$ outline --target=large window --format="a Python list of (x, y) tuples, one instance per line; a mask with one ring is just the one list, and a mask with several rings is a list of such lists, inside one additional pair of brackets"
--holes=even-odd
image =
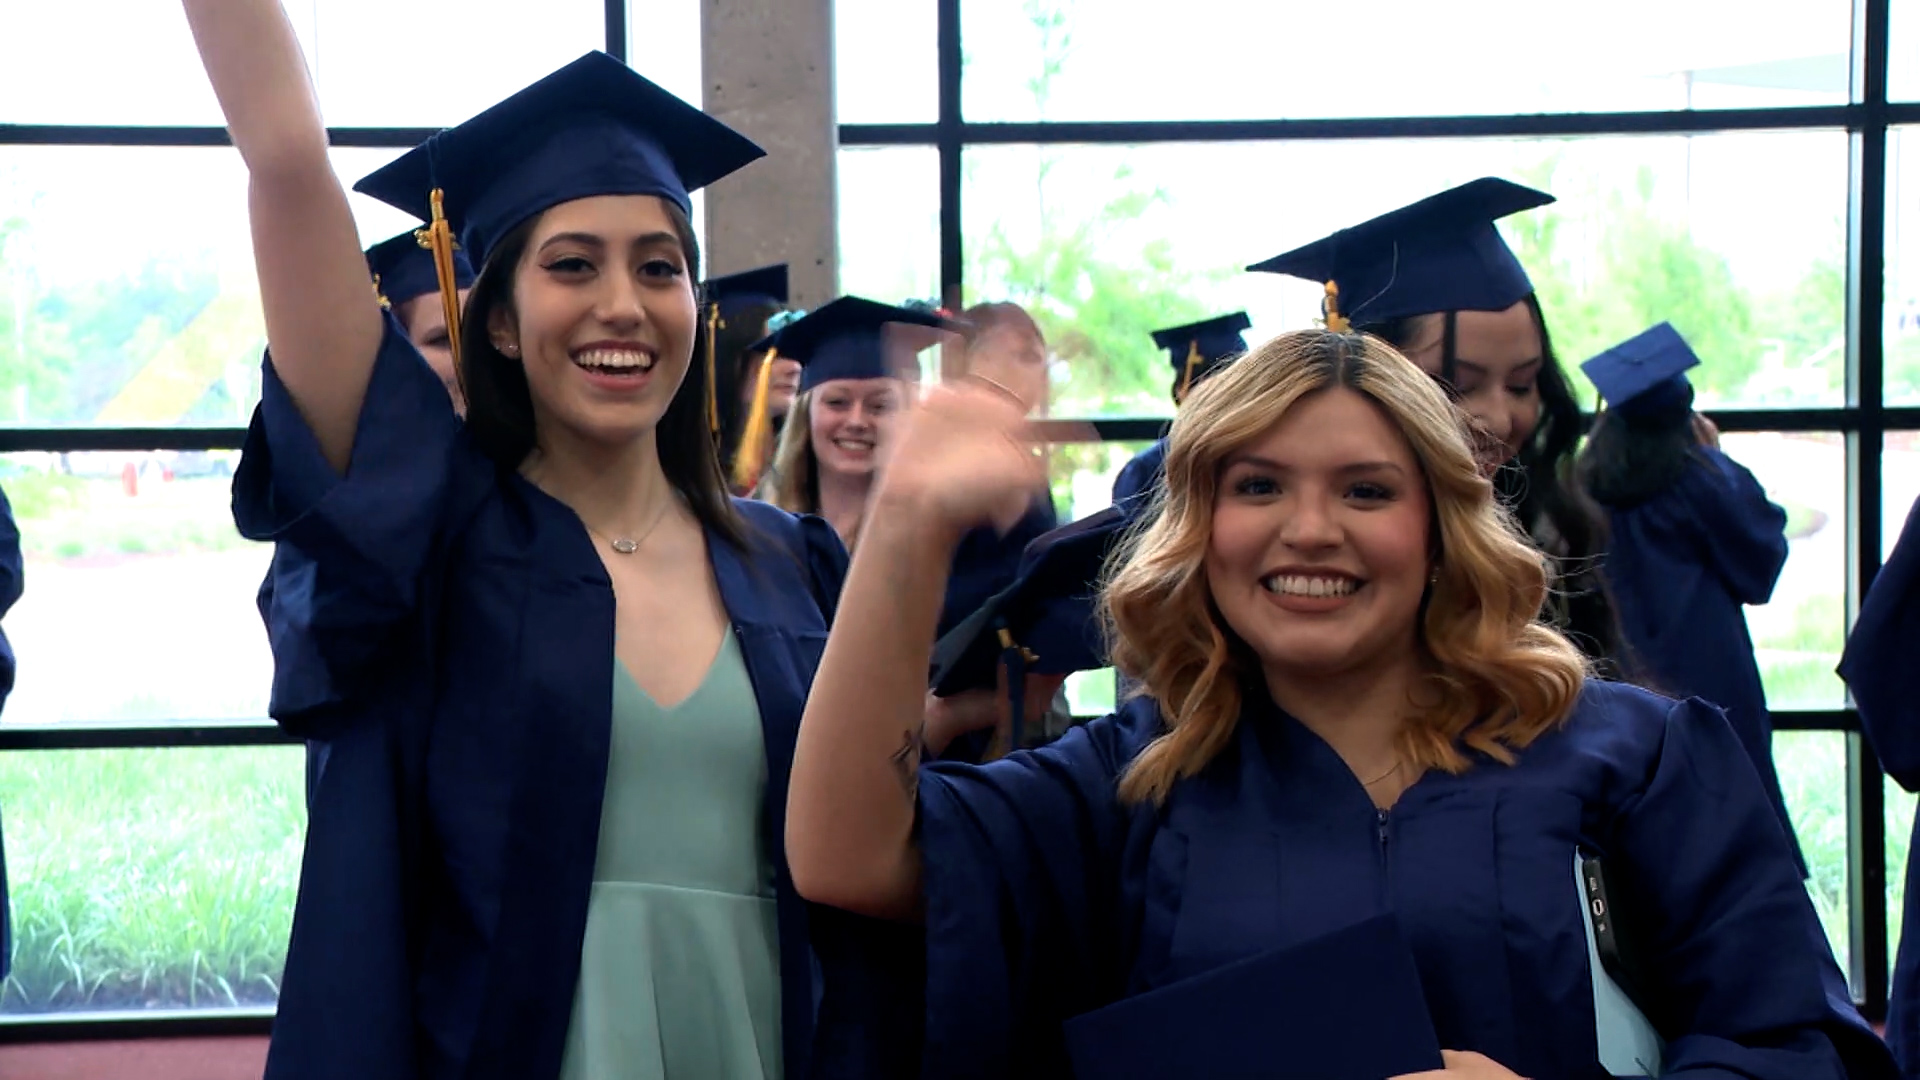
[[(1244, 308), (1258, 338), (1313, 322), (1321, 291), (1311, 283), (1245, 273), (1243, 266), (1460, 181), (1495, 174), (1553, 191), (1559, 202), (1501, 225), (1537, 283), (1556, 349), (1585, 402), (1594, 398), (1576, 363), (1662, 319), (1676, 323), (1704, 357), (1695, 381), (1730, 454), (1747, 465), (1789, 515), (1790, 558), (1770, 603), (1748, 614), (1776, 727), (1775, 758), (1812, 869), (1808, 888), (1869, 1016), (1883, 1013), (1914, 799), (1882, 780), (1834, 669), (1855, 607), (1920, 488), (1920, 237), (1908, 164), (1919, 159), (1920, 96), (1920, 0), (1628, 0), (1597, 20), (1587, 8), (1488, 0), (1443, 4), (1382, 0), (1330, 5), (1191, 0), (1174, 19), (1146, 0), (933, 0), (931, 29), (917, 21), (897, 54), (913, 58), (896, 92), (841, 79), (842, 163), (863, 155), (916, 165), (887, 172), (892, 203), (937, 198), (939, 288), (950, 301), (1017, 300), (1036, 314), (1053, 348), (1051, 417), (1091, 420), (1103, 441), (1056, 444), (1051, 456), (1056, 502), (1076, 518), (1106, 505), (1115, 473), (1170, 417), (1173, 368), (1148, 337), (1150, 330)], [(850, 242), (843, 251), (845, 287), (890, 286), (925, 257)], [(1099, 713), (1113, 704), (1113, 675), (1094, 671), (1068, 683), (1076, 713)], [(873, 228), (842, 187), (842, 237)]]
[[(1113, 476), (1169, 416), (1171, 371), (1146, 337), (1151, 328), (1244, 307), (1261, 335), (1308, 324), (1318, 307), (1311, 285), (1241, 272), (1251, 262), (1451, 183), (1494, 173), (1552, 189), (1562, 201), (1505, 226), (1539, 284), (1558, 349), (1569, 364), (1664, 317), (1682, 325), (1706, 357), (1701, 396), (1739, 457), (1790, 513), (1791, 558), (1772, 602), (1749, 616), (1777, 725), (1780, 774), (1813, 868), (1808, 888), (1871, 1016), (1882, 1013), (1915, 798), (1882, 781), (1832, 668), (1857, 599), (1920, 491), (1920, 226), (1908, 164), (1919, 160), (1920, 0), (1626, 0), (1596, 20), (1587, 9), (1509, 0), (1370, 0), (1342, 5), (1190, 0), (1175, 19), (1147, 0), (837, 0), (835, 36), (842, 286), (878, 298), (1017, 299), (1037, 313), (1055, 346), (1053, 416), (1092, 420), (1104, 442), (1058, 444), (1051, 457), (1059, 507), (1077, 517), (1105, 505)], [(22, 529), (29, 587), (5, 623), (21, 672), (0, 729), (0, 787), (18, 936), (15, 973), (0, 990), (0, 1039), (34, 1037), (67, 1022), (262, 1030), (276, 996), (304, 826), (301, 755), (264, 718), (270, 663), (252, 604), (269, 553), (233, 533), (226, 487), (257, 388), (262, 333), (244, 213), (244, 174), (225, 137), (177, 4), (10, 4), (0, 23), (0, 475)], [(557, 0), (540, 8), (497, 0), (288, 0), (317, 82), (347, 180), (585, 50), (601, 46), (691, 101), (701, 93), (699, 5), (690, 0)], [(1111, 707), (1112, 675), (1090, 672), (1068, 688), (1078, 713)], [(353, 208), (369, 243), (413, 223), (358, 197)]]
[[(0, 21), (0, 478), (21, 529), (27, 590), (4, 622), (20, 671), (0, 728), (0, 800), (16, 937), (13, 974), (0, 988), (0, 1040), (45, 1038), (52, 1029), (264, 1031), (278, 994), (305, 830), (304, 754), (265, 719), (272, 665), (254, 602), (271, 550), (239, 539), (232, 524), (230, 481), (258, 387), (264, 337), (246, 218), (246, 172), (229, 146), (178, 3), (8, 5)], [(334, 165), (348, 183), (391, 159), (431, 130), (455, 123), (584, 52), (602, 47), (689, 101), (701, 96), (700, 6), (691, 0), (556, 0), (539, 8), (498, 0), (287, 0), (335, 140)], [(389, 207), (352, 196), (362, 237), (368, 244), (418, 224)], [(927, 273), (937, 279), (937, 236), (928, 235)]]

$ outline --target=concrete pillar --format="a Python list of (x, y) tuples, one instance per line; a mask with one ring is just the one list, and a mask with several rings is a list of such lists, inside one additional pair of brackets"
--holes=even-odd
[(835, 296), (836, 286), (836, 129), (833, 94), (832, 0), (702, 0), (702, 45), (705, 110), (758, 143), (768, 151), (768, 157), (705, 190), (707, 274), (728, 274), (778, 262), (790, 263), (792, 304), (811, 310)]

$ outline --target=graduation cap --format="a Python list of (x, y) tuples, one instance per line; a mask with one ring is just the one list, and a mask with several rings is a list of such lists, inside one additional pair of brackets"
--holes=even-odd
[(1169, 352), (1174, 369), (1180, 374), (1179, 393), (1182, 397), (1197, 382), (1248, 350), (1242, 333), (1252, 327), (1247, 312), (1241, 311), (1196, 322), (1151, 332), (1156, 346)]
[(1584, 362), (1581, 366), (1609, 407), (1626, 415), (1650, 415), (1676, 409), (1691, 409), (1693, 392), (1685, 373), (1701, 362), (1683, 338), (1669, 323), (1663, 322)]
[[(1448, 311), (1504, 311), (1534, 291), (1531, 281), (1493, 223), (1504, 217), (1555, 202), (1552, 195), (1496, 178), (1483, 178), (1430, 197), (1247, 268), (1251, 271), (1284, 274), (1326, 284), (1348, 306), (1347, 319), (1371, 322)], [(1336, 313), (1330, 312), (1329, 327), (1342, 330)]]
[(1271, 1076), (1278, 1062), (1285, 1061), (1284, 1075), (1319, 1080), (1372, 1080), (1442, 1069), (1442, 1054), (1412, 953), (1393, 915), (1381, 915), (1296, 946), (1261, 954), (1143, 993), (1066, 1021), (1063, 1032), (1075, 1076), (1085, 1080), (1125, 1080), (1182, 1076)]
[(700, 293), (706, 314), (705, 361), (707, 372), (707, 398), (710, 432), (717, 438), (720, 432), (717, 371), (717, 340), (720, 331), (725, 328), (728, 314), (750, 306), (783, 306), (788, 296), (788, 264), (777, 264), (753, 270), (710, 279), (702, 285)]
[(433, 191), (444, 191), (444, 213), (470, 251), (483, 255), (511, 230), (542, 211), (571, 200), (600, 195), (651, 195), (667, 199), (690, 214), (690, 193), (765, 155), (761, 147), (605, 54), (595, 50), (453, 128), (445, 130), (355, 185), (356, 190), (431, 221)]
[(755, 305), (781, 307), (787, 303), (789, 292), (789, 265), (783, 263), (710, 279), (702, 285), (701, 294), (706, 305), (724, 312)]
[(1108, 557), (1135, 519), (1121, 507), (1113, 507), (1036, 537), (1024, 551), (1012, 582), (959, 622), (934, 646), (931, 684), (936, 695), (946, 697), (976, 689), (994, 690), (1000, 663), (1009, 665), (1008, 687), (1013, 711), (1012, 747), (1019, 748), (1024, 734), (1024, 678), (1025, 674), (1062, 675), (1105, 667), (1107, 651), (1095, 612), (1100, 575)]
[(601, 195), (648, 195), (663, 198), (690, 214), (690, 193), (765, 155), (758, 146), (602, 52), (591, 52), (455, 127), (443, 131), (356, 184), (354, 189), (429, 221), (428, 231), (450, 327), (458, 323), (453, 257), (454, 231), (474, 259), (481, 260), (511, 231), (543, 211), (572, 200)]
[[(385, 308), (399, 305), (439, 290), (434, 257), (421, 230), (410, 230), (369, 247), (365, 254), (376, 292)], [(463, 253), (456, 250), (453, 256), (456, 289), (466, 289), (472, 285), (473, 269)]]
[[(897, 377), (902, 374), (896, 353), (890, 356), (890, 345), (904, 345), (917, 351), (937, 343), (940, 331), (957, 329), (962, 325), (938, 312), (884, 304), (854, 296), (838, 298), (787, 326), (780, 332), (779, 353), (802, 364), (802, 393), (833, 380)], [(896, 336), (893, 327), (919, 331)]]

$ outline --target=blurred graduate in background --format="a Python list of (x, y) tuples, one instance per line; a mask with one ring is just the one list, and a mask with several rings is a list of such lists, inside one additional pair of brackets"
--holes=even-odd
[(1767, 604), (1787, 559), (1786, 512), (1771, 502), (1753, 474), (1722, 452), (1714, 425), (1692, 409), (1693, 390), (1685, 373), (1700, 362), (1680, 334), (1664, 322), (1582, 364), (1605, 403), (1576, 466), (1581, 484), (1608, 512), (1610, 538), (1604, 567), (1636, 670), (1636, 681), (1677, 698), (1697, 697), (1722, 707), (1762, 782), (1804, 874), (1805, 866), (1774, 767), (1770, 718), (1744, 607)]

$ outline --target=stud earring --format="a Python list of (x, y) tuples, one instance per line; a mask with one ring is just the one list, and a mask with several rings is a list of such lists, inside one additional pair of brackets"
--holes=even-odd
[(511, 341), (500, 341), (496, 343), (496, 349), (509, 358), (518, 358), (520, 354), (520, 349), (518, 343)]
[(1429, 586), (1437, 585), (1441, 575), (1440, 570), (1436, 567), (1429, 573)]

